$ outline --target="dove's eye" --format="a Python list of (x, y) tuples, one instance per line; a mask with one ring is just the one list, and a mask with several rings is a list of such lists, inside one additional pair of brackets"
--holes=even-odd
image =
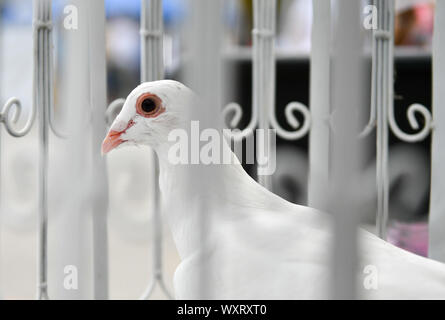
[(148, 99), (143, 100), (141, 104), (141, 109), (146, 113), (151, 113), (155, 111), (156, 107), (156, 103), (150, 98), (146, 98)]
[(153, 94), (148, 93), (141, 95), (138, 99), (136, 105), (137, 113), (145, 117), (155, 117), (157, 116), (165, 110), (162, 106), (162, 102), (160, 98)]

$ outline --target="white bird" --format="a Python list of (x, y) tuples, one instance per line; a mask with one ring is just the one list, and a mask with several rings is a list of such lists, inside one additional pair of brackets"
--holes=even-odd
[[(119, 146), (130, 145), (148, 145), (154, 149), (160, 160), (160, 185), (163, 213), (167, 220), (181, 259), (174, 277), (175, 296), (179, 299), (325, 299), (329, 297), (332, 222), (330, 216), (314, 209), (290, 203), (262, 187), (245, 172), (239, 162), (230, 165), (202, 164), (193, 166), (170, 163), (168, 153), (173, 143), (167, 138), (172, 129), (182, 128), (186, 130), (190, 110), (197, 107), (195, 94), (181, 83), (169, 80), (142, 83), (130, 93), (102, 145), (103, 154)], [(445, 265), (416, 255), (398, 248), (361, 229), (359, 233), (359, 251), (360, 263), (357, 273), (359, 299), (445, 299)], [(206, 202), (205, 209), (206, 227), (204, 239), (200, 230), (203, 198)], [(207, 180), (194, 177), (194, 183), (188, 183), (192, 167), (195, 173), (204, 172)], [(368, 271), (375, 272), (371, 287), (365, 285), (369, 274), (363, 272), (367, 266), (372, 266)], [(207, 282), (204, 291), (201, 281), (203, 274)], [(220, 146), (226, 149), (230, 147), (224, 143)], [(224, 189), (225, 183), (231, 187)]]

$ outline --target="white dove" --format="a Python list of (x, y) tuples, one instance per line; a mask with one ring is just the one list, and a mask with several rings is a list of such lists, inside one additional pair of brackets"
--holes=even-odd
[[(204, 170), (208, 180), (196, 178), (193, 184), (188, 183), (190, 165), (172, 164), (167, 155), (173, 143), (167, 138), (172, 129), (182, 128), (187, 130), (190, 110), (197, 107), (195, 94), (181, 83), (169, 80), (142, 83), (130, 93), (102, 145), (103, 155), (118, 146), (133, 145), (148, 145), (154, 149), (160, 160), (160, 185), (163, 213), (167, 220), (181, 259), (174, 277), (175, 297), (181, 299), (329, 299), (331, 245), (332, 241), (332, 222), (329, 215), (310, 208), (293, 204), (284, 200), (261, 186), (245, 172), (239, 162), (230, 165), (198, 164), (193, 167), (194, 173)], [(394, 246), (365, 231), (359, 229), (359, 247), (360, 265), (357, 271), (358, 298), (369, 299), (445, 299), (445, 265), (410, 253)], [(205, 238), (200, 235), (202, 199), (206, 200), (205, 211), (206, 223)], [(363, 272), (368, 265), (373, 267), (375, 283), (370, 287), (364, 284), (369, 274)], [(206, 290), (202, 290), (201, 278), (204, 274), (207, 282)], [(231, 149), (224, 142), (220, 148)], [(224, 182), (231, 187), (224, 189)], [(195, 190), (199, 184), (206, 184)]]

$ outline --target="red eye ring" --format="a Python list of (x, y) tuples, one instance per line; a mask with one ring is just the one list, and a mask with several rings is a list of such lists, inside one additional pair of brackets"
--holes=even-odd
[(136, 110), (138, 114), (146, 118), (152, 118), (156, 117), (165, 111), (165, 109), (162, 105), (162, 101), (159, 97), (154, 94), (149, 93), (145, 93), (138, 97), (136, 104)]

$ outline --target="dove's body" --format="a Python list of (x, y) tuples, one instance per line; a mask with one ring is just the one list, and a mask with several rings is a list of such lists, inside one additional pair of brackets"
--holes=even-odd
[[(292, 204), (268, 191), (257, 183), (237, 164), (208, 166), (202, 165), (193, 172), (202, 171), (206, 181), (199, 179), (191, 184), (187, 166), (169, 164), (161, 159), (161, 174), (160, 181), (164, 212), (169, 224), (182, 261), (176, 272), (174, 281), (176, 298), (183, 299), (329, 299), (329, 284), (332, 242), (331, 216), (313, 209)], [(359, 249), (360, 263), (357, 272), (357, 292), (360, 298), (377, 299), (445, 299), (445, 265), (418, 256), (398, 248), (363, 230), (359, 230)]]
[[(171, 129), (186, 123), (183, 111), (192, 100), (190, 91), (181, 84), (169, 80), (142, 84), (131, 93), (104, 143), (105, 150), (116, 141), (116, 133), (121, 133), (121, 141), (136, 144), (148, 144), (156, 150), (160, 160), (160, 183), (164, 215), (168, 221), (181, 259), (174, 281), (176, 299), (320, 299), (329, 298), (329, 293), (332, 240), (331, 217), (312, 208), (292, 204), (271, 193), (253, 180), (239, 164), (221, 165), (173, 165), (168, 159), (169, 145), (165, 136)], [(445, 265), (410, 253), (395, 247), (360, 229), (358, 237), (360, 263), (357, 272), (357, 292), (359, 298), (376, 299), (445, 299)], [(165, 113), (152, 120), (135, 115), (133, 104), (137, 97), (148, 92), (156, 94), (164, 101)], [(169, 121), (161, 127), (162, 121)], [(230, 148), (223, 143), (222, 148)]]

